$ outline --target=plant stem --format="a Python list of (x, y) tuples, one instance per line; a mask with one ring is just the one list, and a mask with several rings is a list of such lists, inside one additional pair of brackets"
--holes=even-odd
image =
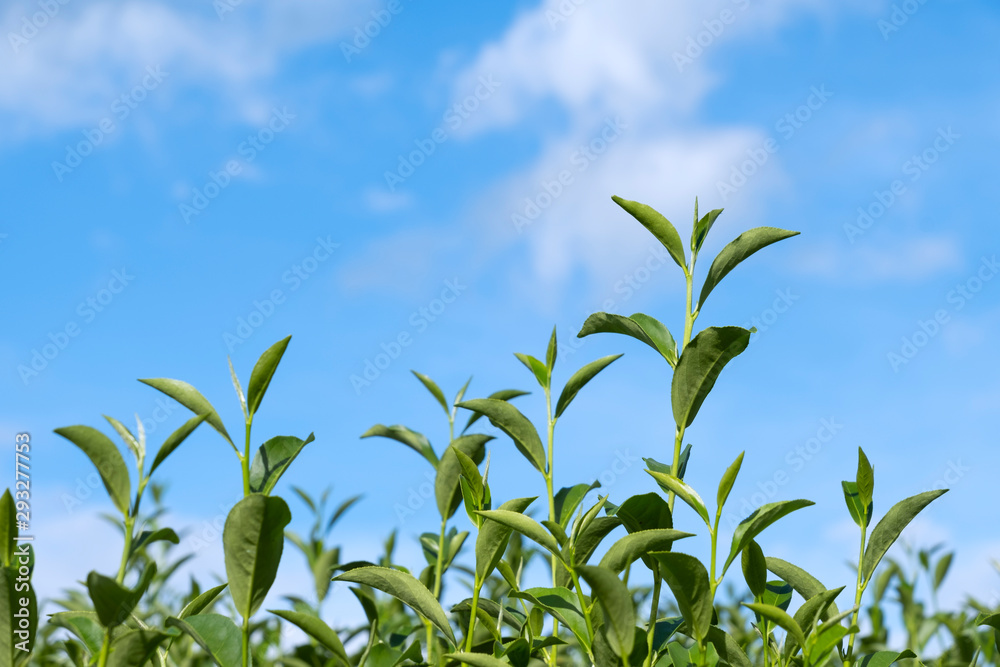
[(245, 450), (241, 460), (243, 479), (244, 497), (251, 495), (250, 484), (250, 455), (251, 431), (252, 419), (247, 419), (246, 423)]
[(471, 652), (473, 647), (473, 641), (474, 633), (477, 617), (478, 604), (482, 585), (478, 577), (476, 577), (475, 584), (471, 606), (471, 612), (469, 626), (466, 638), (466, 652)]
[(655, 627), (658, 614), (658, 608), (661, 585), (662, 581), (659, 572), (658, 562), (654, 560), (653, 565), (653, 570), (654, 582), (650, 612), (649, 623), (647, 630), (647, 656), (643, 667), (652, 667)]
[[(581, 609), (584, 616), (589, 639), (593, 642), (594, 632), (590, 613), (580, 586), (576, 572), (571, 568), (567, 568), (571, 576)], [(593, 662), (593, 656), (591, 655), (591, 659)]]
[(243, 618), (242, 635), (242, 667), (249, 667), (249, 618)]
[[(861, 537), (858, 562), (856, 587), (855, 604), (856, 609), (852, 615), (851, 626), (857, 625), (860, 612), (861, 599), (867, 584), (863, 579), (863, 563), (867, 526), (861, 527)], [(854, 644), (857, 633), (852, 633), (849, 640), (847, 655), (844, 661), (845, 667), (850, 667), (854, 662)]]
[[(558, 522), (556, 514), (554, 500), (554, 433), (555, 421), (552, 416), (551, 399), (551, 391), (549, 387), (545, 387), (547, 423), (547, 465), (544, 473), (549, 510), (549, 521)], [(552, 582), (553, 588), (557, 586), (558, 561), (555, 555), (551, 555), (551, 561)], [(557, 660), (557, 646), (553, 646), (549, 658), (549, 667), (555, 667)], [(553, 618), (553, 636), (558, 637), (559, 622)]]
[[(678, 359), (690, 341), (693, 327), (697, 314), (692, 312), (693, 275), (697, 255), (692, 253), (690, 268), (685, 269), (686, 294), (685, 317), (685, 326), (680, 348), (678, 352)], [(677, 424), (675, 436), (673, 459), (671, 467), (671, 474), (679, 477), (680, 459), (683, 440), (686, 425)], [(675, 495), (671, 490), (668, 494), (668, 506), (672, 514), (675, 499)]]

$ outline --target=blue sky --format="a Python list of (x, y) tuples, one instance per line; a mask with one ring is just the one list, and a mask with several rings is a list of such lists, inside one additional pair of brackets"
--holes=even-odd
[[(670, 458), (669, 369), (641, 344), (621, 337), (573, 338), (591, 311), (648, 312), (680, 332), (684, 283), (677, 267), (658, 264), (656, 241), (610, 200), (617, 195), (651, 204), (687, 232), (695, 196), (704, 210), (725, 207), (703, 251), (699, 280), (715, 252), (744, 229), (765, 224), (803, 232), (747, 261), (712, 294), (699, 326), (763, 323), (747, 351), (729, 366), (688, 434), (695, 447), (687, 479), (707, 497), (731, 459), (748, 452), (731, 504), (803, 497), (817, 502), (762, 538), (764, 552), (796, 560), (832, 587), (848, 582), (856, 541), (838, 484), (853, 475), (860, 445), (876, 468), (876, 514), (897, 500), (944, 483), (952, 488), (905, 533), (919, 547), (944, 541), (959, 552), (945, 602), (1000, 595), (990, 558), (1000, 558), (997, 508), (988, 501), (997, 468), (998, 351), (992, 342), (1000, 320), (995, 172), (1000, 91), (995, 78), (1000, 12), (988, 1), (843, 2), (732, 0), (689, 3), (508, 2), (454, 7), (360, 1), (332, 10), (311, 2), (75, 2), (62, 5), (12, 1), (0, 13), (6, 43), (0, 49), (0, 172), (6, 203), (0, 229), (6, 323), (0, 335), (3, 393), (0, 438), (32, 433), (33, 526), (39, 549), (38, 589), (47, 596), (116, 560), (121, 544), (97, 515), (110, 507), (100, 489), (87, 493), (88, 462), (51, 429), (77, 423), (103, 427), (102, 414), (146, 419), (154, 446), (188, 416), (135, 378), (174, 377), (196, 385), (235, 429), (240, 413), (225, 364), (228, 353), (244, 383), (259, 353), (286, 334), (294, 337), (255, 425), (255, 437), (317, 434), (281, 485), (366, 495), (337, 533), (350, 559), (374, 558), (387, 531), (399, 528), (403, 564), (421, 564), (414, 537), (437, 526), (431, 502), (401, 521), (396, 510), (425, 480), (422, 460), (394, 443), (357, 438), (373, 423), (405, 423), (444, 447), (448, 424), (409, 370), (430, 374), (452, 396), (471, 374), (470, 397), (535, 384), (511, 353), (542, 354), (553, 324), (562, 342), (556, 381), (603, 354), (626, 353), (581, 394), (557, 428), (557, 486), (606, 477), (612, 500), (655, 489), (637, 457)], [(189, 527), (183, 548), (241, 493), (238, 461), (220, 437), (203, 427), (161, 468), (175, 527)], [(504, 436), (493, 442), (492, 486), (498, 499), (537, 494), (544, 486)], [(273, 597), (309, 585), (298, 556), (289, 551)], [(199, 550), (193, 571), (222, 573), (221, 546)], [(544, 404), (538, 391), (517, 403), (531, 418), (542, 419)], [(350, 601), (335, 592), (334, 620), (356, 613)], [(292, 499), (295, 527), (307, 528), (305, 509)], [(681, 509), (677, 525), (696, 528), (695, 516)]]

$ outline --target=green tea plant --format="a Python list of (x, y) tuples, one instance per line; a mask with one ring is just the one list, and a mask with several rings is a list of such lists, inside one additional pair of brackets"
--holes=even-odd
[[(122, 554), (115, 574), (89, 573), (84, 589), (67, 591), (44, 627), (22, 630), (43, 640), (35, 652), (37, 665), (176, 667), (279, 665), (294, 667), (405, 667), (409, 665), (508, 667), (591, 665), (598, 667), (826, 667), (882, 667), (920, 657), (937, 665), (999, 664), (1000, 610), (972, 599), (959, 611), (942, 611), (935, 600), (953, 562), (949, 552), (934, 560), (935, 548), (916, 551), (916, 568), (886, 556), (907, 525), (945, 490), (923, 492), (894, 504), (874, 526), (874, 469), (860, 447), (856, 477), (840, 484), (846, 506), (860, 533), (852, 600), (843, 611), (835, 602), (849, 587), (828, 588), (801, 566), (765, 554), (757, 540), (766, 529), (813, 502), (800, 498), (763, 504), (736, 526), (728, 546), (721, 541), (720, 520), (747, 452), (720, 471), (713, 510), (685, 478), (693, 461), (688, 432), (727, 365), (749, 348), (754, 331), (729, 325), (694, 329), (708, 297), (739, 264), (767, 246), (798, 233), (770, 227), (751, 228), (725, 246), (709, 265), (695, 299), (697, 258), (722, 209), (699, 216), (697, 200), (688, 244), (669, 220), (647, 205), (615, 197), (615, 202), (654, 235), (680, 268), (685, 286), (682, 334), (676, 338), (665, 323), (647, 314), (594, 313), (576, 335), (620, 333), (647, 344), (668, 364), (673, 431), (668, 464), (646, 456), (650, 490), (622, 499), (600, 494), (600, 482), (556, 483), (556, 426), (579, 392), (622, 355), (614, 354), (587, 363), (554, 386), (559, 341), (553, 328), (543, 357), (515, 354), (541, 389), (546, 418), (536, 425), (512, 403), (529, 392), (508, 388), (481, 398), (466, 398), (469, 381), (450, 400), (430, 376), (413, 372), (448, 421), (442, 447), (409, 426), (376, 424), (361, 435), (397, 441), (417, 453), (432, 468), (437, 522), (418, 538), (426, 564), (417, 572), (395, 561), (396, 531), (390, 533), (381, 556), (345, 563), (329, 536), (339, 519), (361, 499), (350, 497), (328, 514), (329, 489), (317, 498), (297, 487), (291, 488), (314, 519), (307, 536), (287, 529), (292, 513), (275, 485), (313, 437), (274, 436), (253, 449), (253, 422), (291, 338), (280, 340), (260, 355), (244, 391), (230, 360), (229, 369), (243, 417), (244, 438), (238, 447), (210, 402), (189, 383), (163, 378), (141, 380), (185, 406), (195, 415), (165, 440), (148, 466), (141, 420), (135, 435), (117, 419), (105, 418), (135, 459), (131, 472), (119, 448), (98, 429), (76, 425), (55, 430), (85, 453), (97, 469), (117, 514), (109, 517), (124, 537)], [(231, 446), (239, 462), (242, 497), (227, 514), (222, 535), (226, 581), (205, 590), (196, 580), (183, 595), (167, 585), (187, 557), (173, 558), (180, 535), (163, 524), (163, 486), (151, 481), (158, 467), (204, 422)], [(0, 497), (0, 621), (6, 638), (22, 626), (14, 604), (20, 579), (30, 578), (34, 552), (14, 553), (15, 501), (9, 492)], [(537, 496), (499, 500), (489, 472), (512, 463), (496, 453), (495, 436), (469, 431), (484, 417), (502, 435), (539, 476)], [(258, 613), (274, 581), (286, 539), (301, 552), (311, 586), (285, 597), (291, 608)], [(346, 583), (365, 619), (360, 625), (335, 630), (321, 616), (334, 583)], [(890, 641), (888, 594), (895, 593), (906, 644)], [(0, 664), (24, 665), (29, 657), (9, 643), (0, 644)], [(676, 499), (695, 513), (692, 527), (675, 527)], [(709, 548), (706, 562), (680, 549), (699, 538)], [(445, 592), (457, 584), (469, 595), (445, 609)], [(292, 626), (305, 634), (305, 642), (289, 647), (282, 629)], [(547, 569), (549, 586), (527, 586), (538, 566)], [(743, 579), (726, 578), (738, 562)], [(149, 487), (153, 509), (140, 503)], [(932, 596), (928, 605), (917, 596), (923, 588)]]

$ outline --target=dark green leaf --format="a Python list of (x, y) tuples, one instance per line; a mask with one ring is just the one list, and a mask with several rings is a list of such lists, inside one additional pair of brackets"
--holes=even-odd
[(546, 354), (546, 364), (550, 377), (555, 364), (557, 356), (557, 343), (556, 328), (554, 325), (549, 341)]
[(305, 440), (292, 436), (279, 436), (269, 439), (258, 449), (250, 468), (250, 487), (253, 492), (265, 495), (270, 494), (281, 477), (305, 446), (315, 440), (314, 435), (310, 434)]
[(547, 611), (563, 625), (570, 629), (580, 644), (586, 651), (590, 648), (591, 642), (586, 626), (586, 622), (575, 594), (565, 587), (533, 588), (518, 592), (511, 592), (510, 597), (526, 600)]
[(646, 470), (657, 482), (660, 486), (666, 490), (674, 493), (693, 509), (694, 509), (706, 524), (710, 526), (709, 514), (704, 502), (694, 489), (678, 478), (668, 473), (657, 472), (650, 470)]
[(226, 430), (219, 415), (209, 401), (191, 385), (182, 381), (163, 378), (155, 378), (153, 379), (140, 379), (139, 381), (152, 387), (172, 398), (197, 415), (208, 414), (206, 421), (229, 442), (238, 453), (239, 452)]
[[(85, 611), (66, 611), (53, 614), (49, 616), (49, 621), (52, 625), (66, 629), (81, 640), (90, 654), (95, 656), (99, 653), (103, 641), (104, 631), (95, 612)], [(13, 655), (14, 648), (13, 641), (5, 647), (2, 642), (11, 640), (16, 636), (12, 632), (0, 635), (0, 651), (4, 656)], [(0, 615), (0, 625), (6, 622), (2, 619), (9, 618), (9, 614)], [(0, 606), (11, 596), (0, 596)], [(4, 586), (4, 579), (0, 575), (0, 589)]]
[(701, 311), (708, 296), (714, 288), (730, 271), (747, 258), (759, 250), (771, 244), (799, 233), (770, 227), (759, 227), (744, 232), (723, 248), (714, 260), (705, 279), (698, 301), (697, 311)]
[(270, 610), (270, 612), (294, 625), (333, 653), (335, 657), (348, 667), (352, 664), (337, 633), (318, 617), (303, 613), (287, 610)]
[(206, 413), (191, 418), (169, 436), (164, 442), (157, 453), (150, 468), (149, 475), (151, 476), (156, 469), (201, 423), (207, 419), (209, 415)]
[(722, 570), (724, 574), (731, 563), (742, 551), (746, 545), (770, 525), (792, 512), (814, 504), (811, 500), (801, 500), (783, 501), (762, 505), (739, 524), (735, 530), (733, 535), (731, 551)]
[(107, 667), (133, 667), (146, 664), (156, 651), (157, 647), (166, 640), (170, 638), (170, 635), (154, 630), (139, 629), (124, 633), (116, 638), (111, 644), (110, 651), (107, 662)]
[(628, 534), (617, 541), (610, 547), (601, 560), (599, 565), (617, 574), (621, 572), (629, 565), (642, 555), (652, 552), (669, 551), (672, 545), (673, 541), (691, 536), (692, 534), (670, 529), (649, 529)]
[(673, 377), (671, 389), (671, 396), (674, 419), (679, 427), (687, 427), (693, 422), (703, 402), (714, 386), (722, 370), (728, 362), (746, 349), (750, 338), (750, 332), (740, 327), (709, 327), (698, 333), (684, 349), (678, 362)]
[(893, 506), (873, 529), (866, 548), (862, 564), (862, 575), (865, 581), (869, 580), (885, 554), (904, 529), (917, 514), (932, 501), (945, 493), (947, 489), (938, 489), (925, 492), (906, 499)]
[(755, 541), (751, 540), (743, 550), (741, 563), (744, 577), (752, 594), (756, 598), (763, 595), (767, 581), (767, 573), (765, 557), (760, 547)]
[(733, 637), (716, 626), (712, 626), (707, 635), (707, 640), (716, 650), (723, 664), (732, 667), (751, 667), (753, 665), (739, 644)]
[[(809, 599), (827, 590), (825, 586), (815, 578), (804, 570), (782, 559), (767, 557), (765, 561), (768, 569), (783, 580), (787, 582), (805, 599)], [(824, 619), (828, 620), (834, 615), (839, 613), (834, 602), (824, 615)]]
[(489, 655), (481, 653), (472, 653), (460, 652), (458, 653), (449, 653), (444, 657), (475, 667), (511, 667), (511, 663)]
[(281, 557), (284, 541), (284, 529), (291, 520), (291, 514), (285, 501), (279, 497), (253, 494), (244, 498), (233, 507), (225, 522), (223, 537), (226, 570), (230, 591), (237, 610), (244, 619), (249, 619), (259, 608), (273, 583)]
[(561, 558), (560, 548), (557, 542), (545, 528), (533, 519), (518, 512), (504, 509), (480, 511), (479, 514), (502, 525), (519, 532)]
[(873, 491), (874, 485), (873, 468), (863, 451), (859, 446), (859, 458), (856, 479), (857, 486), (860, 499), (863, 506), (871, 505), (873, 501)]
[(419, 581), (411, 575), (394, 569), (377, 566), (370, 566), (353, 569), (335, 577), (333, 581), (345, 581), (366, 585), (389, 594), (411, 607), (437, 627), (454, 647), (457, 643), (446, 614), (433, 594)]
[(680, 612), (691, 631), (691, 635), (700, 643), (705, 639), (712, 621), (713, 604), (707, 570), (702, 563), (692, 556), (681, 553), (655, 553), (654, 555), (659, 563), (660, 573), (664, 580), (672, 590)]
[(766, 582), (760, 602), (769, 605), (777, 607), (787, 612), (792, 598), (793, 588), (791, 585), (781, 580), (774, 580)]
[(603, 567), (581, 565), (577, 567), (578, 574), (590, 585), (593, 596), (599, 601), (604, 612), (605, 622), (612, 631), (607, 638), (617, 655), (628, 657), (632, 651), (635, 637), (636, 615), (631, 594), (615, 573)]
[(485, 415), (495, 427), (499, 428), (513, 440), (517, 448), (537, 470), (544, 473), (546, 466), (546, 458), (545, 451), (537, 431), (531, 422), (516, 408), (508, 402), (498, 399), (489, 398), (485, 399), (474, 399), (460, 403), (459, 407), (476, 411)]
[(662, 323), (651, 317), (638, 312), (627, 318), (613, 313), (598, 312), (589, 316), (577, 336), (581, 338), (596, 333), (617, 333), (632, 337), (646, 344), (660, 353), (672, 367), (676, 365), (677, 359), (676, 343), (668, 330)]
[(247, 390), (247, 408), (251, 418), (256, 413), (292, 336), (288, 336), (274, 344), (263, 353), (256, 363), (252, 371)]
[(175, 627), (191, 637), (221, 667), (240, 667), (242, 655), (241, 640), (241, 633), (239, 629), (231, 619), (217, 614), (201, 614), (190, 616), (183, 620), (176, 618), (167, 618), (165, 625), (169, 627)]
[(842, 487), (845, 500), (850, 514), (855, 523), (860, 527), (865, 528), (870, 524), (873, 512), (873, 503), (869, 503), (866, 509), (863, 503), (856, 482), (842, 481)]
[[(519, 390), (500, 390), (489, 395), (487, 398), (508, 401), (521, 396), (528, 395), (530, 392)], [(480, 412), (473, 412), (463, 430), (463, 433), (468, 430), (471, 426), (483, 416)], [(456, 399), (455, 405), (460, 407), (461, 400)]]
[(128, 470), (119, 450), (103, 433), (89, 426), (79, 425), (55, 429), (54, 432), (69, 440), (83, 451), (97, 469), (113, 503), (123, 515), (127, 516), (131, 499), (131, 488)]
[(588, 485), (583, 483), (568, 487), (564, 487), (557, 492), (554, 497), (554, 503), (555, 515), (558, 521), (563, 528), (567, 528), (572, 517), (578, 507), (589, 491), (600, 487), (600, 483), (596, 481)]
[(579, 565), (586, 564), (603, 539), (613, 530), (621, 524), (620, 518), (614, 516), (610, 517), (597, 517), (588, 523), (586, 527), (581, 530), (575, 538), (574, 553), (574, 564)]
[(682, 241), (675, 227), (661, 214), (647, 205), (614, 196), (611, 198), (651, 232), (667, 250), (674, 260), (683, 270), (687, 272), (685, 255)]
[(379, 436), (395, 440), (406, 445), (421, 455), (437, 469), (438, 459), (426, 437), (421, 434), (401, 425), (395, 425), (388, 427), (377, 424), (364, 433), (361, 438)]
[(802, 630), (804, 635), (808, 637), (819, 620), (826, 612), (837, 596), (843, 591), (845, 587), (841, 587), (836, 589), (825, 591), (814, 596), (801, 605), (794, 615), (794, 619)]
[(579, 369), (568, 381), (562, 391), (558, 400), (554, 417), (559, 418), (580, 390), (601, 371), (621, 356), (620, 354), (604, 357), (588, 364)]
[(446, 519), (452, 517), (461, 503), (461, 494), (459, 479), (462, 473), (462, 468), (455, 452), (460, 451), (471, 459), (477, 465), (482, 462), (485, 454), (484, 446), (494, 437), (480, 434), (471, 434), (458, 437), (447, 447), (442, 455), (435, 479), (435, 494), (438, 510), (442, 517)]
[(802, 630), (792, 617), (783, 610), (778, 607), (766, 604), (752, 603), (743, 603), (745, 606), (764, 618), (782, 628), (788, 632), (790, 637), (796, 641), (800, 647), (805, 645), (805, 638)]
[[(695, 253), (700, 251), (704, 241), (718, 216), (722, 213), (723, 209), (715, 209), (704, 215), (694, 226), (692, 232), (692, 249)], [(697, 207), (696, 209), (696, 217), (697, 215)]]
[(226, 588), (229, 584), (222, 584), (201, 593), (184, 606), (177, 617), (182, 620), (190, 616), (198, 614), (207, 609)]
[(133, 542), (130, 556), (139, 550), (146, 547), (150, 544), (160, 541), (166, 541), (176, 545), (179, 544), (179, 538), (175, 531), (169, 528), (163, 528), (153, 531), (143, 531)]
[(540, 386), (543, 388), (549, 387), (550, 378), (550, 374), (548, 369), (544, 363), (540, 360), (531, 355), (519, 353), (515, 353), (516, 358), (524, 364), (533, 374)]
[(903, 652), (887, 651), (880, 651), (862, 658), (859, 663), (860, 667), (886, 667), (900, 660), (917, 657), (911, 650), (904, 650)]
[(102, 625), (107, 628), (114, 628), (126, 621), (154, 578), (157, 569), (155, 563), (150, 562), (142, 574), (135, 588), (128, 589), (117, 583), (115, 579), (103, 576), (96, 572), (90, 572), (87, 578), (87, 588), (95, 610)]

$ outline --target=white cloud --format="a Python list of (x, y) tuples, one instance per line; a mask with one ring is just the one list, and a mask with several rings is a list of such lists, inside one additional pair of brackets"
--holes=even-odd
[(834, 243), (802, 249), (791, 263), (799, 273), (858, 284), (864, 284), (891, 281), (904, 282), (921, 281), (961, 267), (963, 263), (961, 249), (956, 238), (949, 236), (926, 236), (917, 238), (897, 239), (891, 247), (876, 247), (870, 244), (849, 249)]

